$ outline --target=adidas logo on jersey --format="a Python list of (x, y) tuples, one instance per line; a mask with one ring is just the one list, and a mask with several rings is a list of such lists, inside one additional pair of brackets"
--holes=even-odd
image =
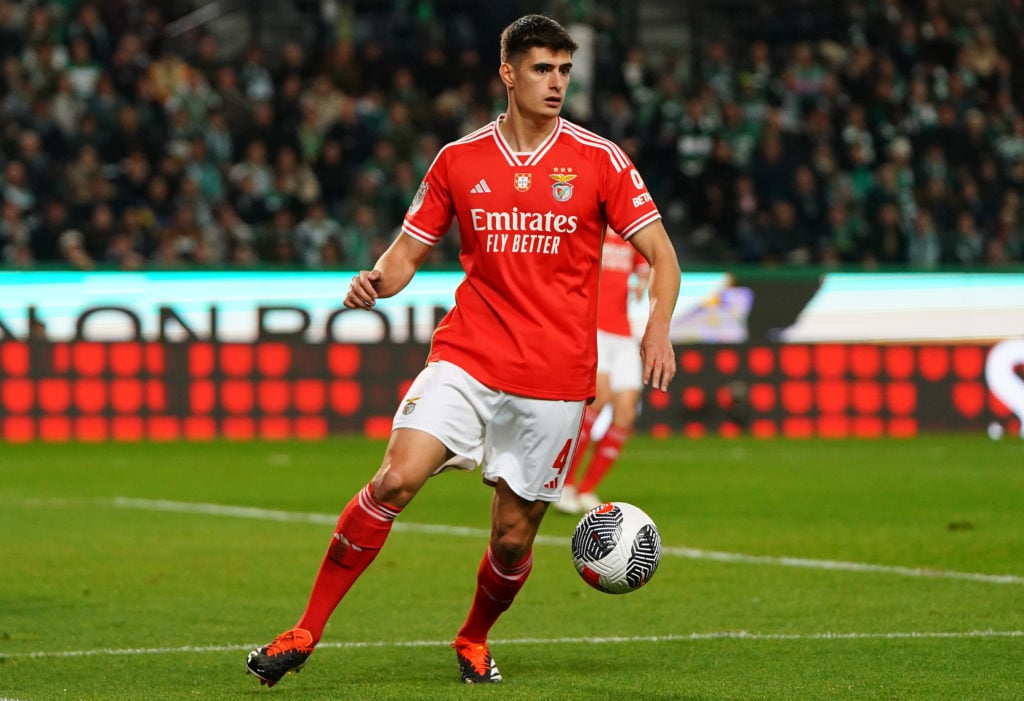
[(485, 180), (481, 179), (471, 190), (470, 192), (475, 194), (488, 193), (492, 192)]

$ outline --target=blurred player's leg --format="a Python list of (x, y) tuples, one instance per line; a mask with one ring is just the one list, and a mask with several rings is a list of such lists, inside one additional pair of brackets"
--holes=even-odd
[(579, 467), (590, 445), (590, 435), (594, 424), (600, 413), (591, 407), (586, 407), (584, 414), (583, 421), (574, 454), (567, 472), (560, 500), (554, 505), (557, 510), (566, 513), (577, 513), (580, 509), (575, 482)]
[(625, 442), (629, 435), (629, 431), (611, 425), (594, 449), (594, 455), (583, 478), (578, 485), (579, 502), (582, 509), (589, 510), (603, 503), (595, 493), (598, 486), (618, 458)]
[(576, 485), (581, 509), (587, 511), (600, 505), (603, 501), (596, 493), (597, 488), (619, 458), (624, 444), (630, 435), (636, 420), (641, 391), (633, 388), (620, 389), (617, 386), (611, 401), (613, 415), (611, 424), (594, 448), (593, 455), (585, 473)]

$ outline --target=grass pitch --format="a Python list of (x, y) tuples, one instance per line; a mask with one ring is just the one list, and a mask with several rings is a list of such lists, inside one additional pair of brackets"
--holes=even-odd
[(515, 605), (493, 629), (491, 648), (507, 681), (496, 687), (463, 687), (448, 643), (465, 616), (486, 537), (490, 492), (475, 475), (447, 474), (434, 479), (402, 515), (384, 551), (338, 609), (306, 670), (268, 691), (242, 672), (245, 652), (295, 623), (339, 511), (378, 465), (384, 444), (347, 436), (316, 442), (0, 445), (0, 699), (484, 699), (805, 700), (816, 699), (1021, 699), (1024, 695), (1024, 441), (936, 435), (908, 441), (660, 440), (634, 437), (601, 490), (602, 497), (639, 504), (658, 521), (666, 554), (650, 585), (630, 595), (610, 596), (588, 589), (572, 568), (567, 539), (577, 519), (551, 511), (542, 527), (533, 573)]

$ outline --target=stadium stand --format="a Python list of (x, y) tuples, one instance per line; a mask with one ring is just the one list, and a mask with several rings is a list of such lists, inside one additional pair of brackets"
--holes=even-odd
[[(440, 145), (491, 120), (503, 97), (492, 49), (501, 26), (523, 10), (515, 2), (302, 0), (245, 2), (0, 0), (0, 263), (12, 269), (48, 266), (139, 268), (286, 266), (316, 268), (367, 266), (395, 232), (418, 182)], [(588, 24), (594, 29), (594, 85), (585, 102), (570, 103), (566, 116), (620, 142), (646, 173), (683, 260), (689, 263), (849, 266), (858, 269), (988, 269), (1024, 265), (1024, 1), (861, 0), (827, 4), (805, 0), (726, 0), (716, 3), (548, 2), (547, 10), (562, 21)], [(653, 38), (657, 6), (683, 8), (675, 52)], [(459, 243), (453, 234), (435, 253), (430, 265), (454, 266)]]

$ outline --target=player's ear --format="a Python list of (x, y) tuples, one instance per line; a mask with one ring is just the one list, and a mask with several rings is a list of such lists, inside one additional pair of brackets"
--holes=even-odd
[(511, 64), (507, 62), (503, 62), (499, 67), (499, 75), (503, 83), (508, 87), (512, 87), (515, 81), (514, 78), (514, 70)]

